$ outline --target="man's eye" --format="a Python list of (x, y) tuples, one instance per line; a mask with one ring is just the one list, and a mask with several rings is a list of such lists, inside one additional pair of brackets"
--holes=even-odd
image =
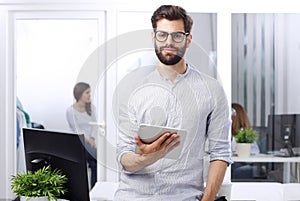
[(177, 33), (173, 35), (173, 37), (178, 39), (182, 37), (183, 36), (179, 33)]
[(158, 33), (158, 37), (166, 37), (166, 33)]

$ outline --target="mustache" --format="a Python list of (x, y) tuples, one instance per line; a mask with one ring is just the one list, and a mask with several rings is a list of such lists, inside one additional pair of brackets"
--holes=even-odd
[(178, 48), (172, 45), (168, 45), (160, 47), (159, 48), (160, 52), (161, 51), (166, 48), (171, 48), (177, 50), (178, 50)]

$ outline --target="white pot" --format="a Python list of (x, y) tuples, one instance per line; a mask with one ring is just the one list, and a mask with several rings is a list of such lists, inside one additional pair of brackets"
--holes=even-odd
[(251, 151), (251, 143), (237, 143), (237, 153), (238, 157), (250, 157)]
[(39, 197), (33, 198), (29, 198), (29, 200), (28, 199), (28, 197), (21, 196), (20, 199), (20, 201), (43, 201), (48, 201), (48, 197), (44, 196), (46, 197)]

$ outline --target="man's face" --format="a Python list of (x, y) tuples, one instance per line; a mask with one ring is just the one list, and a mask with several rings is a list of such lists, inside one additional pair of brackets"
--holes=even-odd
[[(189, 45), (190, 44), (190, 40), (189, 36), (182, 36), (184, 37), (182, 41), (180, 42), (175, 42), (170, 34), (169, 34), (166, 40), (161, 42), (156, 39), (154, 34), (154, 41), (155, 51), (157, 56), (160, 61), (161, 62), (166, 65), (174, 65), (178, 63), (183, 57), (185, 53), (186, 49)], [(156, 31), (160, 31), (170, 33), (179, 32), (185, 33), (184, 27), (184, 23), (183, 20), (173, 20), (171, 21), (166, 19), (162, 19), (157, 22), (157, 27)]]

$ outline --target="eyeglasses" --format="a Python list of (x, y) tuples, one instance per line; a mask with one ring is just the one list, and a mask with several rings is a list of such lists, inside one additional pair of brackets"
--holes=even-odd
[(171, 36), (173, 41), (177, 43), (178, 43), (182, 42), (185, 38), (185, 37), (189, 35), (189, 33), (181, 32), (174, 32), (170, 33), (163, 31), (155, 31), (155, 37), (157, 41), (161, 42), (165, 42), (170, 34)]

